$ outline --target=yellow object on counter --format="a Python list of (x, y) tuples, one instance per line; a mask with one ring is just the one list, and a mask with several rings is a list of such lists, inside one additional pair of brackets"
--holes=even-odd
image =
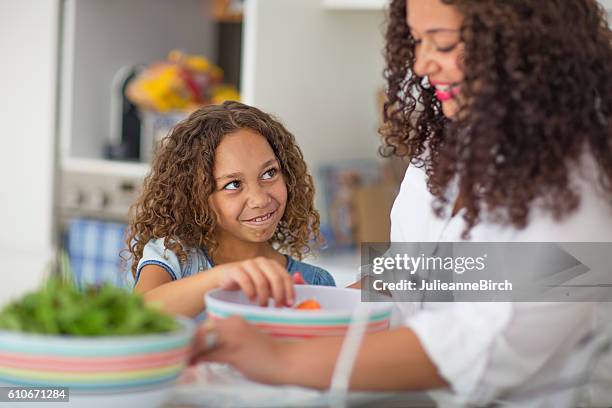
[(202, 56), (186, 54), (178, 50), (173, 50), (168, 55), (167, 60), (152, 64), (129, 83), (127, 91), (128, 98), (142, 110), (151, 110), (164, 113), (172, 111), (189, 111), (203, 105), (221, 103), (227, 100), (240, 100), (240, 96), (235, 87), (222, 83), (223, 75), (223, 70)]

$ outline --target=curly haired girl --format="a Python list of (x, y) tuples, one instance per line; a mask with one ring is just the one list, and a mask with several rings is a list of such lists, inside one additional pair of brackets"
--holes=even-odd
[(311, 242), (319, 238), (319, 216), (313, 205), (314, 191), (313, 182), (294, 136), (280, 123), (259, 109), (236, 102), (226, 102), (221, 105), (207, 106), (196, 111), (175, 127), (158, 148), (151, 172), (145, 180), (143, 192), (131, 209), (127, 243), (133, 259), (132, 266), (136, 291), (144, 294), (146, 300), (160, 302), (164, 309), (172, 313), (194, 316), (204, 310), (203, 295), (209, 290), (219, 287), (243, 290), (252, 300), (257, 299), (263, 306), (272, 296), (277, 304), (291, 305), (294, 297), (292, 275), (298, 271), (309, 284), (334, 286), (334, 281), (329, 273), (319, 268), (298, 261), (311, 250)]

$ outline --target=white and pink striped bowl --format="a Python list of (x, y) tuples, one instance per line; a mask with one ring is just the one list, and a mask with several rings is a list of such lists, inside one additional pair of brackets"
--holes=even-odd
[[(344, 335), (348, 329), (354, 309), (361, 300), (361, 291), (354, 289), (307, 285), (296, 285), (296, 304), (308, 299), (314, 299), (321, 304), (321, 310), (299, 310), (288, 308), (262, 307), (249, 301), (247, 297), (240, 291), (227, 291), (219, 289), (209, 292), (205, 297), (208, 316), (212, 319), (222, 319), (233, 315), (242, 317), (254, 325), (276, 337), (295, 339)], [(382, 331), (389, 328), (392, 304), (385, 302), (371, 303), (367, 329), (369, 333)]]
[[(61, 387), (70, 389), (70, 406), (85, 406), (89, 408), (96, 406), (96, 401), (106, 401), (99, 406), (109, 406), (111, 399), (113, 408), (141, 406), (153, 406), (161, 404), (160, 395), (174, 386), (176, 379), (188, 362), (191, 344), (196, 326), (190, 319), (178, 318), (178, 328), (174, 332), (147, 335), (84, 337), (34, 334), (0, 330), (0, 385), (24, 387)], [(82, 403), (74, 405), (75, 399)]]

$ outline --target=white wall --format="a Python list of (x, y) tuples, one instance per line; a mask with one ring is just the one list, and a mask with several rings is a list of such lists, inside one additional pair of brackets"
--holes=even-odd
[(0, 0), (0, 87), (2, 94), (0, 101), (0, 121), (2, 131), (0, 157), (0, 257), (0, 305), (10, 296), (38, 283), (50, 254), (52, 237), (52, 200), (54, 165), (53, 160), (55, 113), (56, 62), (59, 0)]
[(277, 115), (295, 135), (312, 172), (321, 164), (350, 159), (375, 158), (379, 140), (377, 132), (378, 122), (375, 91), (383, 86), (382, 71), (384, 63), (382, 55), (383, 42), (382, 27), (385, 18), (383, 10), (329, 10), (324, 8), (320, 0), (247, 0), (245, 19), (242, 90), (244, 101)]
[(598, 0), (600, 4), (601, 4), (605, 7), (608, 12), (608, 23), (611, 24), (612, 24), (612, 0)]
[(600, 3), (610, 12), (612, 12), (612, 0), (599, 0)]

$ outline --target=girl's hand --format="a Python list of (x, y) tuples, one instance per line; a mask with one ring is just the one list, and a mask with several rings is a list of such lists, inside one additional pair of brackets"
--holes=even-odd
[(219, 279), (219, 286), (224, 289), (231, 290), (242, 290), (251, 301), (257, 300), (258, 304), (262, 306), (267, 306), (270, 296), (274, 299), (276, 307), (285, 306), (292, 306), (295, 298), (294, 284), (289, 273), (276, 261), (263, 257), (256, 258), (238, 262), (223, 264), (216, 267), (220, 276)]
[(251, 379), (260, 382), (271, 384), (280, 384), (288, 368), (285, 358), (289, 352), (288, 344), (276, 340), (260, 331), (241, 318), (233, 316), (228, 318), (213, 322), (209, 320), (200, 326), (197, 331), (191, 358), (191, 363), (206, 362), (213, 362), (228, 363)]

